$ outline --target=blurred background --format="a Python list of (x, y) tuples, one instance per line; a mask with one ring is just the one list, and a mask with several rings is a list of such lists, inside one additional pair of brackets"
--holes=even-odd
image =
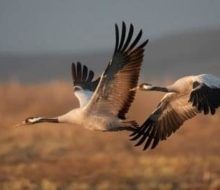
[[(164, 0), (131, 1), (119, 0), (115, 1), (55, 0), (0, 0), (0, 101), (0, 189), (7, 190), (34, 189), (38, 190), (107, 189), (160, 189), (164, 190), (195, 189), (220, 189), (220, 145), (219, 110), (214, 117), (200, 115), (184, 124), (184, 126), (166, 141), (162, 142), (155, 150), (144, 152), (139, 148), (135, 148), (129, 140), (127, 133), (107, 133), (86, 131), (78, 126), (41, 124), (30, 127), (17, 128), (13, 126), (28, 116), (37, 116), (41, 115), (50, 116), (59, 115), (79, 105), (72, 91), (72, 82), (70, 68), (72, 62), (80, 61), (95, 71), (98, 76), (105, 68), (112, 55), (115, 41), (114, 24), (124, 21), (128, 24), (133, 23), (136, 30), (143, 29), (143, 38), (149, 38), (149, 43), (146, 48), (144, 61), (139, 81), (165, 85), (185, 75), (205, 73), (211, 73), (220, 76), (220, 0)], [(163, 94), (159, 93), (138, 93), (129, 113), (128, 117), (142, 123), (153, 110)]]

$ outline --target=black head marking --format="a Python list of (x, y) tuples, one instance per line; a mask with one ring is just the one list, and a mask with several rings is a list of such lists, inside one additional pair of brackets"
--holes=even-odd
[(43, 119), (40, 117), (29, 117), (25, 119), (25, 124), (33, 124), (38, 123)]

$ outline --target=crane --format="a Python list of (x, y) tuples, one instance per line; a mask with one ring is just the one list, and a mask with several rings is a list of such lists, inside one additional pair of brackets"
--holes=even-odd
[(55, 123), (65, 123), (81, 125), (83, 127), (90, 130), (111, 131), (119, 131), (123, 130), (130, 131), (134, 131), (138, 125), (135, 120), (126, 120), (126, 115), (135, 96), (136, 91), (129, 91), (137, 85), (141, 66), (143, 60), (145, 47), (148, 42), (148, 39), (139, 44), (139, 42), (142, 36), (142, 30), (140, 30), (136, 37), (132, 41), (134, 30), (133, 24), (130, 24), (128, 32), (127, 31), (126, 23), (122, 22), (122, 26), (121, 35), (119, 32), (119, 28), (117, 24), (115, 24), (115, 47), (113, 55), (106, 68), (99, 78), (93, 81), (94, 72), (90, 70), (79, 62), (77, 64), (73, 63), (72, 65), (73, 87), (75, 96), (78, 98), (80, 105), (79, 107), (59, 116), (50, 118), (42, 117), (29, 117), (23, 121), (24, 124), (29, 125), (46, 122)]
[(143, 83), (136, 87), (130, 90), (135, 91), (138, 89), (145, 91), (158, 91), (166, 93), (159, 103), (154, 111), (150, 115), (142, 125), (142, 126), (136, 129), (131, 135), (132, 136), (131, 140), (138, 140), (136, 147), (144, 143), (145, 144), (143, 149), (145, 150), (149, 148), (153, 149), (158, 145), (159, 141), (165, 140), (181, 126), (185, 121), (194, 117), (199, 113), (203, 112), (205, 115), (210, 113), (210, 114), (214, 115), (217, 109), (220, 105), (220, 78), (210, 74), (200, 74), (202, 75), (187, 76), (179, 79), (171, 85), (166, 87), (154, 86), (147, 83)]

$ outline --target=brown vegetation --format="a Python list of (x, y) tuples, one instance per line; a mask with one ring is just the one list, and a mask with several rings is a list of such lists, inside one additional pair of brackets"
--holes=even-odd
[[(23, 189), (32, 190), (81, 190), (96, 190), (129, 189), (134, 190), (159, 189), (163, 190), (192, 189), (220, 189), (220, 111), (213, 117), (209, 116), (205, 117), (201, 115), (185, 123), (183, 127), (166, 141), (162, 142), (155, 150), (143, 152), (140, 147), (134, 147), (132, 142), (128, 141), (128, 133), (124, 132), (116, 133), (108, 133), (87, 131), (79, 126), (48, 124), (41, 124), (23, 127), (15, 127), (14, 125), (29, 116), (45, 115), (50, 116), (58, 115), (67, 111), (73, 107), (77, 106), (77, 102), (73, 95), (71, 85), (64, 82), (53, 82), (48, 84), (36, 85), (23, 85), (14, 82), (0, 85), (0, 117), (1, 121), (0, 134), (0, 189), (5, 190), (19, 190)], [(132, 107), (128, 117), (136, 119), (141, 123), (153, 109), (162, 94), (154, 93), (139, 93)]]

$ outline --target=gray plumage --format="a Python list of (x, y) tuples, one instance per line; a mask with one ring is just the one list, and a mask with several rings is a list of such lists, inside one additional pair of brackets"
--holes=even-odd
[(100, 77), (93, 81), (94, 76), (94, 72), (86, 67), (88, 66), (83, 65), (79, 62), (76, 64), (72, 64), (73, 87), (75, 96), (79, 99), (80, 107), (72, 110), (60, 116), (53, 118), (35, 117), (27, 118), (25, 121), (26, 124), (32, 124), (44, 122), (65, 123), (77, 124), (91, 130), (112, 131), (126, 130), (133, 131), (137, 128), (137, 123), (134, 121), (125, 121), (126, 115), (133, 100), (136, 92), (132, 92), (129, 90), (137, 85), (142, 61), (143, 61), (144, 49), (148, 41), (148, 39), (139, 45), (138, 44), (142, 35), (142, 29), (132, 41), (134, 28), (131, 23), (127, 33), (126, 24), (123, 21), (122, 26), (122, 31), (119, 35), (119, 30), (117, 25), (115, 25), (115, 31), (116, 39), (114, 52), (112, 58), (107, 67)]
[(131, 133), (132, 139), (130, 140), (138, 140), (136, 147), (144, 143), (144, 150), (148, 148), (155, 148), (159, 142), (159, 141), (164, 140), (177, 130), (187, 120), (192, 118), (197, 115), (197, 113), (203, 112), (205, 114), (211, 113), (212, 115), (215, 114), (216, 110), (220, 105), (220, 79), (212, 75), (208, 74), (201, 74), (203, 75), (190, 76), (184, 77), (178, 80), (172, 85), (165, 87), (161, 87), (149, 85), (144, 83), (139, 86), (140, 89), (148, 91), (159, 91), (166, 92), (166, 95), (162, 99), (155, 110), (142, 125), (141, 127), (136, 130), (132, 135)]

